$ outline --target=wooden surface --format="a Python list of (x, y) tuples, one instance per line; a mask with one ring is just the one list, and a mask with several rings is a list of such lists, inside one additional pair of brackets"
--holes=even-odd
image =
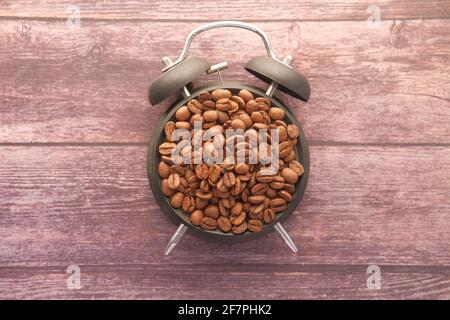
[[(0, 225), (0, 298), (139, 298), (162, 299), (187, 298), (256, 298), (263, 299), (340, 298), (427, 298), (450, 299), (450, 1), (380, 1), (382, 24), (371, 28), (367, 24), (369, 1), (284, 1), (282, 6), (278, 1), (77, 1), (81, 9), (81, 27), (71, 30), (66, 27), (67, 1), (49, 0), (36, 3), (31, 1), (0, 1)], [(162, 55), (177, 56), (189, 31), (206, 21), (225, 18), (249, 20), (267, 31), (277, 55), (293, 54), (295, 66), (309, 78), (313, 89), (310, 102), (305, 104), (280, 94), (300, 119), (311, 145), (311, 175), (304, 199), (285, 226), (300, 249), (297, 255), (290, 252), (276, 233), (249, 243), (226, 245), (212, 244), (187, 235), (168, 258), (162, 253), (175, 227), (158, 208), (149, 189), (146, 174), (146, 144), (159, 117), (173, 98), (155, 107), (148, 106), (147, 87), (160, 73)], [(253, 56), (265, 54), (258, 37), (232, 29), (202, 34), (195, 40), (191, 53), (206, 57), (213, 63), (228, 61), (231, 67), (222, 73), (224, 78), (265, 86), (241, 68)], [(381, 268), (381, 290), (368, 290), (366, 267), (375, 264)], [(66, 287), (68, 265), (81, 267), (81, 289), (71, 290)], [(216, 76), (202, 76), (195, 84), (217, 82)]]

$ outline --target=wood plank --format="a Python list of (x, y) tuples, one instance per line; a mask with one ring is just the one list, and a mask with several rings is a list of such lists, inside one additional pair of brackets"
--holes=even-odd
[(448, 218), (450, 211), (450, 148), (438, 147), (348, 147), (316, 146), (311, 149), (311, 176), (304, 200), (285, 226), (299, 247), (299, 255), (292, 254), (275, 233), (254, 241), (240, 244), (224, 245), (201, 241), (187, 234), (171, 256), (163, 257), (163, 251), (176, 226), (162, 213), (153, 199), (147, 183), (145, 164), (146, 148), (138, 146), (120, 147), (0, 147), (0, 164), (0, 267), (66, 266), (72, 264), (88, 265), (131, 264), (171, 265), (176, 264), (243, 264), (328, 264), (359, 265), (363, 264), (450, 266), (450, 224)]
[(81, 286), (79, 290), (68, 290), (66, 268), (0, 268), (0, 298), (5, 299), (233, 299), (261, 299), (265, 300), (276, 299), (450, 299), (449, 268), (402, 268), (390, 266), (381, 266), (381, 288), (369, 290), (366, 285), (367, 277), (367, 266), (292, 266), (287, 270), (279, 271), (276, 265), (257, 266), (239, 265), (197, 265), (191, 266), (170, 264), (163, 266), (146, 265), (138, 266), (129, 265), (117, 266), (81, 266)]
[[(180, 52), (186, 34), (200, 24), (196, 23), (128, 23), (85, 22), (79, 30), (69, 31), (62, 22), (22, 21), (0, 21), (0, 41), (7, 45), (0, 47), (0, 113), (2, 124), (0, 143), (43, 142), (146, 142), (157, 120), (170, 102), (154, 107), (149, 106), (146, 95), (149, 84), (160, 74), (160, 57), (168, 54), (174, 56)], [(450, 81), (450, 50), (450, 20), (383, 22), (378, 29), (368, 29), (365, 22), (258, 23), (269, 35), (278, 55), (293, 53), (296, 67), (310, 79), (312, 86), (312, 97), (307, 105), (281, 95), (300, 119), (310, 140), (352, 143), (449, 143), (450, 139)], [(192, 54), (207, 57), (213, 64), (227, 59), (232, 66), (222, 74), (225, 79), (263, 85), (243, 70), (243, 63), (252, 57), (265, 54), (259, 38), (252, 34), (243, 38), (235, 28), (224, 32), (214, 31), (201, 35), (193, 47)], [(218, 81), (215, 75), (199, 79), (196, 83), (203, 84)]]
[[(369, 6), (375, 2), (368, 0), (342, 0), (338, 2), (313, 0), (304, 1), (286, 0), (280, 6), (280, 2), (273, 0), (266, 0), (262, 2), (257, 0), (243, 1), (200, 1), (196, 0), (180, 1), (173, 0), (167, 1), (157, 0), (124, 2), (119, 0), (97, 1), (79, 0), (75, 3), (80, 9), (82, 19), (147, 19), (218, 20), (222, 20), (230, 18), (244, 20), (284, 20), (288, 19), (305, 20), (347, 20), (351, 19), (365, 20), (371, 15), (367, 11)], [(449, 17), (450, 5), (448, 1), (442, 0), (425, 1), (421, 0), (380, 0), (375, 3), (380, 7), (382, 19), (435, 18)], [(37, 3), (31, 0), (25, 0), (18, 3), (3, 1), (0, 5), (0, 17), (20, 17), (59, 18), (66, 19), (70, 12), (68, 2), (63, 0), (54, 0)]]

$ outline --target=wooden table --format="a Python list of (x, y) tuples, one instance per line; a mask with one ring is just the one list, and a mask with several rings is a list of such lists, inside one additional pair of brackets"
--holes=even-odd
[[(73, 19), (77, 9), (64, 0), (31, 1), (0, 1), (0, 298), (147, 298), (151, 299), (210, 298), (300, 299), (305, 298), (450, 298), (450, 0), (425, 1), (390, 0), (294, 1), (119, 1), (72, 1), (80, 10), (80, 27)], [(276, 233), (245, 244), (217, 245), (186, 235), (170, 257), (162, 253), (175, 227), (154, 202), (146, 176), (146, 146), (156, 122), (171, 101), (152, 107), (147, 100), (148, 85), (160, 74), (162, 55), (177, 56), (189, 31), (205, 22), (220, 19), (248, 20), (267, 31), (277, 55), (293, 54), (295, 67), (310, 79), (313, 95), (306, 105), (284, 95), (279, 96), (291, 106), (304, 127), (311, 149), (311, 174), (304, 200), (285, 226), (299, 248), (298, 255), (290, 252)], [(244, 62), (265, 52), (258, 36), (232, 28), (203, 34), (193, 43), (192, 54), (207, 57), (212, 64), (227, 60), (231, 67), (223, 73), (224, 79), (266, 86), (243, 70)], [(367, 287), (369, 265), (381, 268), (381, 289)], [(67, 286), (69, 265), (80, 267), (82, 288)], [(371, 4), (379, 5), (382, 21), (378, 24), (368, 19), (376, 8)], [(194, 85), (218, 81), (215, 75), (201, 77)]]

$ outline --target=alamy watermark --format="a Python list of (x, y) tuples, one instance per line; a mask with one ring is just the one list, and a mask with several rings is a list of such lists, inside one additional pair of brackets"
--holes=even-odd
[(379, 266), (377, 265), (369, 265), (367, 268), (366, 272), (369, 276), (367, 278), (366, 284), (368, 289), (371, 290), (377, 289), (381, 289), (381, 270)]
[(81, 270), (79, 266), (75, 265), (69, 265), (66, 271), (69, 275), (67, 279), (67, 288), (70, 290), (76, 289), (80, 289), (81, 287)]

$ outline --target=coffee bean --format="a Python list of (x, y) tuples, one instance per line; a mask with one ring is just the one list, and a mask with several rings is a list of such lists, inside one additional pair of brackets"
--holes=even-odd
[(294, 184), (296, 183), (298, 179), (298, 175), (297, 174), (293, 169), (289, 168), (283, 168), (281, 171), (280, 175), (282, 176), (287, 183)]
[(247, 114), (252, 115), (253, 112), (257, 112), (259, 110), (259, 106), (257, 102), (255, 100), (251, 100), (246, 102), (245, 111)]
[(215, 90), (211, 93), (213, 100), (217, 100), (216, 101), (223, 98), (231, 98), (232, 94), (231, 91), (224, 89), (218, 89), (216, 90)]
[(191, 114), (187, 106), (182, 106), (176, 111), (175, 116), (177, 120), (181, 121), (185, 121), (189, 119)]
[(175, 123), (172, 121), (168, 121), (170, 122), (167, 122), (164, 129), (165, 133), (165, 134), (167, 141), (172, 142), (172, 135), (175, 129)]
[(300, 162), (294, 160), (289, 163), (289, 168), (296, 172), (298, 176), (302, 176), (304, 171), (304, 168)]
[(203, 219), (203, 212), (200, 210), (196, 210), (194, 211), (193, 211), (190, 217), (190, 220), (193, 225), (198, 226), (201, 224), (201, 220)]
[(163, 178), (168, 178), (168, 177), (170, 174), (170, 166), (166, 163), (162, 161), (160, 161), (158, 167), (158, 172), (160, 177)]
[(175, 190), (171, 189), (168, 184), (168, 179), (163, 179), (161, 183), (161, 188), (162, 192), (165, 196), (170, 197), (174, 194), (175, 194)]
[(168, 142), (163, 142), (159, 147), (159, 153), (162, 155), (171, 155), (172, 150), (174, 150), (176, 146), (174, 143)]
[(258, 232), (262, 231), (263, 224), (262, 223), (260, 220), (256, 220), (252, 219), (248, 221), (247, 225), (247, 229), (252, 232)]
[(204, 210), (204, 215), (212, 218), (217, 219), (219, 216), (219, 209), (217, 205), (208, 205)]
[(216, 101), (216, 108), (217, 110), (225, 112), (230, 110), (231, 108), (231, 101), (227, 98), (222, 98)]
[(193, 212), (195, 209), (195, 201), (194, 197), (190, 196), (185, 196), (183, 200), (182, 207), (183, 210), (189, 213)]
[[(201, 92), (198, 96), (198, 98), (197, 96), (199, 102), (202, 103), (208, 100), (211, 100), (212, 99), (212, 95), (208, 92), (206, 91)], [(196, 99), (193, 99), (190, 101), (194, 100)]]
[(202, 112), (202, 104), (199, 100), (195, 99), (193, 99), (189, 101), (187, 107), (191, 113), (196, 114), (201, 114)]
[(277, 190), (283, 189), (285, 185), (284, 178), (280, 176), (275, 176), (273, 181), (270, 184), (270, 188)]
[(231, 127), (235, 130), (240, 129), (245, 130), (246, 128), (246, 126), (244, 122), (240, 119), (233, 119), (231, 123)]
[(245, 221), (246, 217), (246, 212), (244, 211), (243, 210), (240, 214), (236, 215), (231, 215), (230, 218), (231, 223), (236, 226), (237, 225), (239, 225)]
[(236, 202), (232, 207), (230, 212), (231, 214), (231, 215), (235, 216), (240, 214), (243, 210), (243, 206), (242, 202), (238, 202), (240, 201)]
[(218, 115), (217, 111), (213, 110), (210, 110), (203, 113), (203, 117), (204, 121), (209, 122), (214, 122), (218, 120)]
[(180, 179), (179, 175), (175, 173), (176, 174), (170, 174), (168, 178), (168, 184), (169, 188), (174, 189), (172, 190), (177, 190), (180, 184)]
[(270, 108), (268, 113), (271, 119), (274, 120), (283, 120), (285, 116), (285, 112), (281, 108), (273, 107), (271, 108)]
[(200, 225), (203, 229), (211, 231), (216, 229), (217, 227), (217, 223), (216, 219), (215, 219), (208, 217), (203, 217), (201, 221), (201, 225)]
[(287, 184), (286, 182), (284, 189), (286, 191), (292, 194), (295, 192), (295, 186), (291, 184)]
[(231, 187), (235, 185), (236, 181), (235, 175), (231, 172), (228, 172), (224, 174), (223, 178), (223, 182), (225, 186), (230, 188)]
[(209, 100), (202, 102), (202, 110), (205, 111), (213, 110), (215, 109), (215, 105), (216, 105), (214, 101)]
[(171, 203), (172, 207), (177, 208), (181, 208), (181, 207), (183, 203), (184, 198), (184, 194), (181, 192), (176, 192), (171, 198)]
[(265, 198), (265, 196), (263, 195), (253, 195), (248, 197), (248, 201), (252, 204), (258, 204), (263, 202)]
[(214, 193), (210, 192), (205, 193), (200, 190), (197, 190), (196, 192), (196, 196), (201, 199), (204, 200), (208, 200), (212, 198)]
[(232, 225), (230, 221), (227, 217), (222, 216), (218, 218), (217, 223), (218, 227), (224, 232), (226, 233), (230, 231), (231, 231)]
[(290, 124), (289, 126), (288, 124), (287, 130), (289, 138), (294, 139), (298, 137), (299, 135), (299, 131), (298, 127), (294, 124)]
[(236, 103), (241, 110), (245, 108), (246, 103), (244, 99), (242, 97), (238, 96), (233, 96), (229, 99), (232, 101)]
[(208, 179), (209, 175), (209, 169), (207, 164), (198, 164), (200, 165), (196, 165), (195, 170), (196, 176), (200, 179)]
[(293, 198), (291, 194), (287, 191), (285, 190), (282, 190), (278, 191), (278, 196), (282, 198), (287, 202), (291, 202)]
[(196, 192), (195, 205), (196, 209), (204, 209), (208, 204), (208, 199), (204, 200), (206, 199), (202, 199), (199, 197), (198, 196)]
[(272, 199), (270, 203), (270, 208), (276, 212), (281, 212), (285, 210), (287, 206), (286, 201), (282, 198), (274, 198), (276, 199)]
[(243, 89), (241, 90), (240, 90), (238, 95), (246, 102), (247, 102), (254, 99), (254, 98), (253, 94), (250, 91)]
[(266, 224), (268, 224), (274, 221), (275, 217), (275, 211), (271, 209), (265, 209), (263, 213), (263, 219)]
[(247, 224), (244, 220), (244, 222), (237, 226), (235, 224), (232, 228), (232, 232), (235, 234), (240, 234), (244, 233), (247, 229)]
[(216, 183), (218, 180), (221, 174), (221, 169), (218, 165), (214, 164), (209, 169), (209, 179), (212, 183)]

